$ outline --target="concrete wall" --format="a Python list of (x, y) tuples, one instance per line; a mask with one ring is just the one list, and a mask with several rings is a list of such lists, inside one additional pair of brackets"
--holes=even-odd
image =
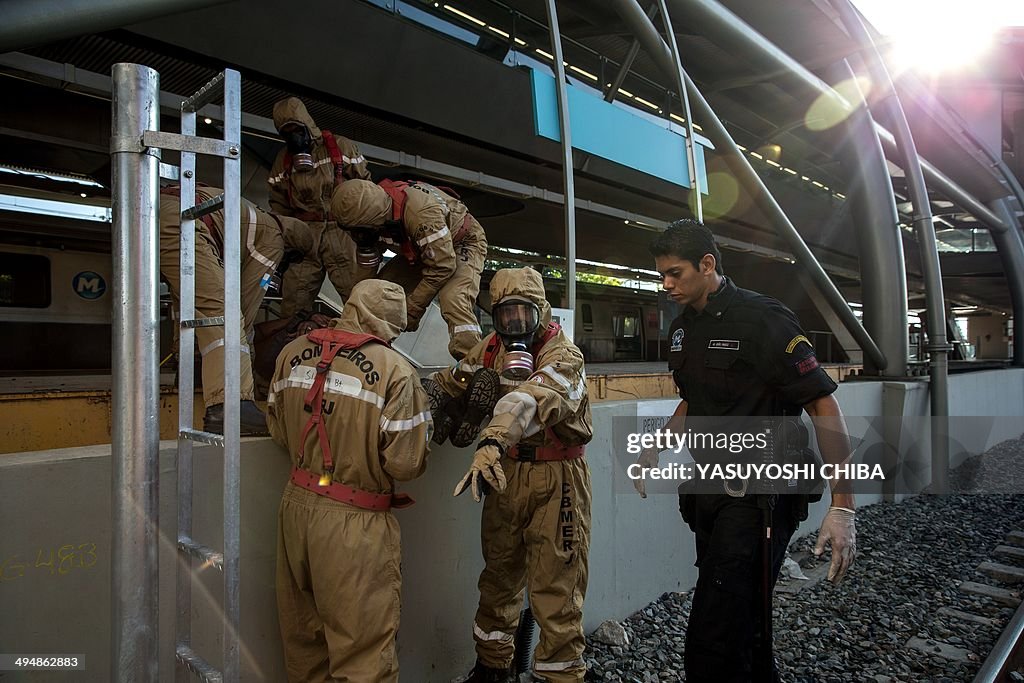
[[(109, 446), (17, 454), (0, 458), (0, 514), (5, 528), (0, 540), (0, 637), (4, 652), (85, 654), (89, 680), (109, 680), (110, 594), (110, 483)], [(444, 447), (433, 452), (426, 476), (406, 488), (418, 501), (413, 508), (397, 512), (403, 531), (404, 597), (399, 649), (404, 680), (446, 682), (473, 662), (471, 626), (477, 598), (476, 580), (482, 564), (479, 548), (479, 506), (466, 496), (453, 500), (451, 490), (468, 465), (470, 452)], [(666, 591), (688, 590), (696, 580), (691, 533), (680, 523), (675, 496), (654, 494), (644, 501), (622, 485), (613, 446), (614, 418), (635, 419), (637, 413), (668, 415), (676, 404), (673, 400), (607, 403), (594, 406), (595, 439), (588, 449), (594, 491), (589, 589), (584, 620), (588, 632), (606, 618), (622, 619)], [(273, 589), (278, 499), (287, 475), (287, 458), (269, 439), (249, 439), (243, 446), (242, 562), (243, 658), (247, 681), (282, 681), (282, 667)], [(960, 459), (1024, 431), (1024, 370), (1015, 369), (951, 376), (952, 414), (974, 417), (950, 420)], [(902, 406), (903, 416), (927, 415), (927, 384), (848, 382), (839, 387), (838, 397), (855, 433), (880, 443), (881, 434), (862, 431), (868, 417), (880, 415), (882, 404)], [(175, 517), (173, 444), (165, 444), (161, 461), (161, 663), (172, 667), (174, 549), (172, 527)], [(200, 449), (196, 459), (196, 537), (215, 547), (219, 544), (220, 463), (215, 449)], [(218, 658), (219, 572), (206, 569), (195, 585), (193, 607), (195, 647), (215, 662)], [(919, 440), (927, 454), (927, 420), (901, 420), (900, 443)], [(0, 682), (84, 680), (80, 672), (30, 675), (4, 672)], [(799, 533), (814, 532), (827, 508), (827, 500), (815, 505)], [(858, 498), (862, 506), (882, 499), (882, 488)]]

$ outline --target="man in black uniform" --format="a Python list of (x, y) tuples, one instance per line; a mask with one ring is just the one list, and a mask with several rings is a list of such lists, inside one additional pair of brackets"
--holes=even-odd
[[(851, 453), (845, 422), (833, 393), (838, 387), (822, 369), (794, 314), (777, 300), (737, 287), (723, 272), (720, 254), (711, 232), (700, 223), (687, 219), (676, 221), (649, 247), (668, 295), (685, 309), (671, 326), (669, 365), (682, 400), (667, 425), (672, 432), (683, 435), (686, 416), (722, 423), (721, 418), (797, 418), (805, 409), (813, 420), (819, 448), (825, 463), (842, 464)], [(687, 630), (685, 664), (687, 682), (778, 681), (770, 651), (770, 617), (763, 617), (790, 539), (800, 520), (806, 517), (806, 498), (794, 495), (745, 495), (734, 490), (730, 496), (720, 487), (717, 493), (680, 495), (680, 510), (696, 536), (698, 579)], [(828, 578), (836, 584), (853, 561), (855, 544), (854, 498), (841, 481), (833, 480), (831, 506), (823, 521), (814, 553), (821, 555), (827, 542), (833, 548)], [(642, 467), (657, 467), (659, 453), (648, 449), (640, 457)], [(764, 545), (771, 547), (770, 565), (765, 568)], [(646, 497), (642, 479), (635, 482), (641, 496)], [(770, 544), (762, 543), (770, 520)]]

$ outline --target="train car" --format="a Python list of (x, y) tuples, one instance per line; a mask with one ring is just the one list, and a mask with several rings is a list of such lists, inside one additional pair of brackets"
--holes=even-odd
[(0, 347), (0, 372), (5, 376), (29, 373), (66, 373), (109, 372), (111, 345), (111, 287), (112, 267), (110, 255), (96, 252), (16, 245), (0, 245), (0, 336), (8, 341)]

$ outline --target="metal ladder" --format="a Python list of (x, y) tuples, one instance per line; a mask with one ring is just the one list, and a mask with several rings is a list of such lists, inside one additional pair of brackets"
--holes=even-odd
[[(185, 683), (194, 675), (206, 682), (234, 682), (239, 680), (240, 572), (240, 443), (239, 435), (241, 314), (240, 295), (240, 186), (241, 96), (239, 72), (229, 69), (219, 74), (181, 104), (181, 134), (146, 131), (144, 145), (180, 151), (180, 167), (176, 170), (162, 165), (161, 176), (180, 179), (181, 224), (180, 263), (179, 427), (177, 457), (177, 546), (179, 553), (176, 580), (176, 682)], [(220, 326), (224, 328), (225, 369), (224, 436), (198, 430), (193, 427), (195, 328)], [(193, 539), (193, 445), (195, 441), (224, 448), (223, 521), (223, 552), (219, 552)], [(195, 318), (195, 220), (219, 210), (224, 214), (224, 315), (211, 318)], [(223, 663), (219, 671), (191, 648), (191, 598), (195, 559), (223, 573)], [(196, 195), (196, 154), (219, 156), (224, 159), (223, 194), (193, 206)], [(196, 115), (203, 106), (214, 101), (223, 92), (224, 139), (196, 137)]]

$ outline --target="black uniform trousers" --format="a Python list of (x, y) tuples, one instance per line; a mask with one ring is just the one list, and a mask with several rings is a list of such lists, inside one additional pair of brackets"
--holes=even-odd
[[(687, 629), (684, 661), (687, 683), (757, 683), (780, 680), (777, 672), (756, 671), (755, 648), (759, 648), (763, 609), (763, 537), (764, 511), (759, 501), (763, 497), (751, 495), (737, 498), (722, 494), (689, 494), (680, 496), (680, 509), (685, 520), (695, 533), (698, 577)], [(794, 514), (797, 496), (785, 495), (777, 497), (772, 517), (771, 584), (774, 588), (790, 539), (798, 524)]]

